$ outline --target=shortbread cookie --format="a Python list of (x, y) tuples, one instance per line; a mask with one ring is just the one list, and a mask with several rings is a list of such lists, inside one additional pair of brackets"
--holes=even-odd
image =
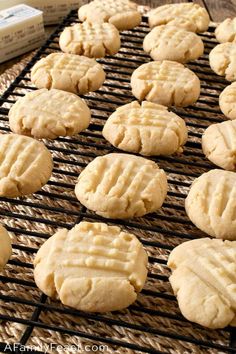
[(226, 87), (221, 93), (219, 97), (219, 105), (221, 110), (227, 118), (232, 119), (236, 119), (236, 83), (232, 83), (232, 84)]
[(75, 188), (75, 194), (80, 202), (89, 209), (93, 210), (99, 215), (109, 218), (129, 218), (141, 216), (155, 211), (161, 207), (167, 194), (167, 180), (165, 172), (159, 168), (155, 162), (139, 157), (132, 155), (114, 153), (95, 158), (81, 173)]
[(218, 44), (217, 46), (213, 48), (209, 55), (209, 62), (212, 70), (217, 74), (223, 76), (225, 76), (226, 80), (231, 81), (235, 81), (236, 79), (236, 42), (228, 42), (226, 43)]
[(71, 93), (55, 89), (48, 90), (46, 89), (40, 89), (35, 91), (27, 93), (24, 97), (18, 99), (16, 103), (11, 108), (9, 112), (9, 121), (11, 130), (15, 133), (31, 136), (37, 138), (43, 138), (54, 139), (60, 136), (70, 136), (78, 133), (85, 129), (89, 126), (91, 115), (90, 111), (86, 103), (76, 95)]
[(203, 54), (204, 50), (204, 46), (201, 38), (194, 33), (185, 30), (174, 26), (166, 25), (162, 25), (154, 28), (148, 33), (144, 39), (143, 45), (144, 51), (150, 54), (153, 60), (171, 60), (176, 61), (181, 63), (185, 63), (189, 61), (197, 59)]
[(103, 131), (103, 136), (114, 146), (122, 150), (130, 152), (139, 153), (142, 155), (169, 155), (174, 153), (183, 151), (182, 147), (185, 143), (187, 139), (187, 128), (184, 120), (177, 115), (167, 110), (167, 107), (153, 103), (145, 101), (140, 105), (137, 101), (133, 102), (120, 107), (109, 117), (104, 126)]
[(0, 225), (0, 272), (2, 271), (9, 259), (12, 253), (11, 239), (7, 231), (4, 227)]
[(210, 125), (205, 131), (202, 137), (202, 147), (203, 151), (207, 158), (215, 164), (227, 170), (236, 171), (236, 121), (227, 121), (222, 123), (214, 124)]
[(33, 67), (31, 71), (31, 81), (39, 88), (45, 88), (49, 89), (54, 88), (79, 94), (84, 94), (91, 91), (95, 91), (101, 87), (105, 79), (105, 73), (101, 65), (93, 59), (81, 56), (65, 53), (51, 53), (46, 57), (39, 60)]
[(11, 197), (16, 197), (30, 194), (39, 190), (49, 179), (51, 175), (53, 166), (52, 157), (49, 151), (43, 143), (29, 137), (15, 134), (0, 134), (0, 196)]
[(232, 240), (236, 240), (236, 216), (235, 212), (236, 208), (236, 173), (217, 169), (215, 169), (203, 174), (193, 182), (185, 202), (185, 209), (190, 219), (197, 227), (211, 236), (224, 239)]
[(207, 30), (209, 25), (210, 20), (209, 16), (207, 12), (204, 8), (197, 4), (191, 3), (180, 3), (178, 4), (169, 4), (157, 7), (157, 8), (152, 10), (149, 14), (149, 23), (150, 27), (153, 27), (165, 24), (170, 23), (177, 25), (180, 21), (181, 26), (190, 31), (194, 23), (194, 32), (203, 32)]
[(106, 54), (113, 55), (119, 51), (120, 47), (120, 36), (118, 31), (115, 26), (109, 23), (90, 23), (86, 21), (85, 22), (76, 24), (74, 26), (66, 27), (62, 33), (60, 37), (59, 43), (60, 47), (63, 52), (84, 55), (88, 57), (92, 57), (96, 58), (105, 57)]
[(235, 291), (236, 285), (236, 279), (235, 275), (236, 269), (236, 242), (225, 241), (207, 238), (204, 238), (185, 242), (175, 248), (170, 254), (167, 265), (171, 268), (172, 274), (169, 279), (174, 292), (177, 297), (180, 309), (184, 317), (191, 321), (212, 329), (223, 328), (229, 325), (235, 325), (236, 315), (236, 295)]
[(193, 22), (191, 22), (187, 19), (183, 17), (178, 17), (165, 24), (167, 26), (173, 26), (184, 29), (184, 30), (192, 32), (197, 32), (197, 27), (195, 23)]
[(79, 18), (82, 22), (86, 20), (91, 23), (99, 23), (108, 22), (114, 25), (117, 29), (122, 30), (131, 29), (140, 24), (141, 20), (141, 15), (138, 11), (138, 5), (128, 0), (95, 0), (80, 7), (78, 12)]
[(35, 268), (34, 275), (37, 286), (47, 295), (51, 297), (60, 299), (62, 303), (82, 311), (99, 312), (104, 312), (124, 309), (136, 300), (138, 294), (143, 288), (147, 275), (147, 265), (148, 257), (142, 245), (134, 235), (129, 233), (123, 232), (118, 226), (112, 226), (102, 223), (81, 222), (69, 231), (65, 229), (60, 230), (45, 242), (38, 252), (34, 261)]
[(167, 106), (187, 106), (196, 102), (200, 94), (200, 81), (196, 75), (190, 70), (180, 63), (169, 61), (153, 61), (155, 62), (146, 63), (138, 67), (133, 73), (131, 77), (132, 94), (139, 100), (145, 100)]
[(218, 25), (215, 31), (215, 35), (218, 42), (222, 43), (227, 42), (231, 42), (235, 40), (236, 34), (236, 17), (232, 19), (228, 18), (226, 19)]

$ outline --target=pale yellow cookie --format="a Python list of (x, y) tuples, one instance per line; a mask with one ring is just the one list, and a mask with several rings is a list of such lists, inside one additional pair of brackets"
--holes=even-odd
[(184, 30), (192, 32), (197, 32), (197, 26), (194, 22), (190, 22), (187, 18), (182, 17), (178, 17), (174, 19), (165, 24), (165, 25), (170, 26), (168, 25), (173, 26), (184, 29)]
[(225, 241), (207, 238), (203, 238), (185, 242), (175, 248), (171, 253), (168, 260), (168, 266), (172, 271), (170, 278), (170, 283), (177, 298), (180, 309), (184, 317), (191, 321), (212, 329), (223, 328), (229, 325), (235, 326), (236, 312), (236, 279), (235, 275), (236, 271), (236, 242)]
[(202, 148), (204, 153), (208, 159), (218, 166), (228, 170), (236, 171), (236, 121), (227, 121), (222, 123), (214, 124), (210, 125), (205, 131), (202, 137)]
[(93, 24), (98, 23), (108, 22), (112, 24), (119, 30), (131, 29), (139, 25), (141, 21), (141, 15), (138, 10), (138, 5), (135, 3), (128, 0), (94, 0), (89, 3), (84, 5), (79, 8), (78, 15), (81, 22), (86, 20)]
[(11, 239), (7, 231), (4, 227), (0, 225), (0, 272), (2, 271), (9, 259), (12, 253)]
[(99, 215), (109, 218), (129, 218), (141, 216), (155, 211), (161, 207), (167, 194), (167, 180), (165, 172), (159, 168), (156, 163), (145, 158), (126, 154), (117, 154), (113, 153), (107, 155), (101, 156), (94, 159), (80, 174), (75, 189), (75, 193), (81, 204), (94, 211)]
[(65, 53), (51, 53), (46, 57), (39, 60), (33, 67), (31, 71), (31, 81), (39, 88), (45, 88), (49, 89), (54, 88), (79, 94), (84, 94), (89, 92), (98, 90), (102, 85), (105, 80), (105, 73), (101, 65), (93, 59), (83, 56)]
[(150, 27), (158, 26), (163, 24), (172, 23), (176, 25), (180, 22), (181, 27), (183, 27), (187, 30), (192, 30), (195, 32), (203, 32), (207, 30), (209, 25), (210, 19), (206, 9), (197, 4), (193, 3), (180, 3), (178, 4), (169, 4), (157, 7), (157, 8), (152, 10), (149, 14), (149, 23)]
[(203, 54), (204, 50), (204, 46), (201, 38), (194, 33), (185, 30), (174, 26), (166, 25), (162, 25), (154, 28), (148, 33), (144, 39), (143, 45), (144, 51), (150, 54), (153, 60), (169, 60), (176, 61), (181, 63), (185, 63), (199, 58)]
[(31, 136), (37, 138), (43, 138), (54, 139), (60, 136), (69, 136), (77, 134), (89, 126), (91, 115), (89, 108), (83, 100), (76, 95), (71, 93), (55, 89), (48, 90), (46, 89), (40, 89), (28, 93), (23, 97), (19, 98), (15, 104), (11, 108), (9, 112), (9, 121), (11, 130), (15, 133)]
[(196, 102), (200, 94), (200, 81), (196, 75), (190, 70), (180, 63), (165, 60), (163, 61), (156, 61), (144, 64), (138, 67), (133, 73), (131, 77), (131, 86), (133, 95), (139, 100), (146, 100), (166, 106), (187, 106)]
[(119, 51), (120, 47), (120, 36), (118, 31), (115, 26), (109, 23), (90, 23), (86, 21), (85, 22), (76, 24), (72, 26), (66, 27), (60, 36), (59, 43), (60, 47), (63, 52), (81, 55), (84, 55), (88, 57), (96, 58), (105, 57), (105, 55), (114, 55)]
[(219, 105), (221, 110), (227, 118), (232, 119), (230, 120), (236, 119), (236, 83), (233, 82), (233, 83), (225, 88), (221, 93), (219, 97)]
[(93, 312), (103, 312), (119, 310), (127, 307), (136, 300), (138, 294), (143, 288), (147, 275), (147, 265), (148, 257), (142, 245), (134, 235), (129, 233), (123, 232), (118, 226), (112, 226), (102, 223), (81, 222), (70, 230), (65, 229), (61, 229), (44, 243), (37, 253), (34, 263), (35, 267), (34, 274), (36, 284), (45, 294), (53, 298), (60, 299), (63, 304), (70, 306), (79, 310)]
[(224, 171), (219, 169), (215, 169), (203, 174), (194, 181), (191, 187), (185, 202), (185, 207), (187, 214), (192, 222), (201, 230), (213, 237), (231, 240), (236, 240), (236, 216), (235, 212), (236, 208), (236, 173), (228, 171)]
[(236, 42), (228, 42), (220, 44), (219, 44), (212, 49), (209, 55), (209, 62), (212, 70), (217, 74), (223, 76), (225, 76), (226, 80), (231, 81), (235, 81), (236, 79)]
[(135, 153), (139, 153), (142, 155), (169, 155), (174, 153), (183, 151), (182, 147), (185, 143), (187, 139), (187, 128), (184, 120), (172, 112), (168, 111), (167, 107), (146, 101), (143, 101), (141, 105), (136, 101), (133, 102), (120, 107), (109, 117), (105, 124), (102, 132), (104, 137), (114, 146), (122, 150)]
[(46, 184), (50, 177), (52, 172), (53, 164), (52, 157), (49, 151), (43, 143), (29, 137), (15, 134), (0, 134), (0, 196), (11, 197), (16, 197), (30, 194), (37, 191), (45, 184)]
[(226, 19), (217, 26), (215, 31), (215, 35), (218, 42), (222, 43), (227, 42), (231, 42), (235, 40), (236, 34), (236, 17), (232, 19), (230, 18), (228, 18)]

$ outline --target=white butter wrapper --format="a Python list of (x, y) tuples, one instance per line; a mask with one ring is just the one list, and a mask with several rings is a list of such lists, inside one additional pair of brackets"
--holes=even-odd
[(26, 5), (22, 4), (17, 6), (12, 7), (5, 10), (0, 11), (0, 63), (5, 61), (41, 46), (45, 40), (45, 36), (42, 11), (37, 10)]
[(56, 24), (60, 23), (65, 16), (73, 9), (77, 9), (88, 1), (82, 0), (0, 0), (0, 10), (8, 8), (8, 7), (23, 3), (43, 11), (44, 23), (46, 25)]

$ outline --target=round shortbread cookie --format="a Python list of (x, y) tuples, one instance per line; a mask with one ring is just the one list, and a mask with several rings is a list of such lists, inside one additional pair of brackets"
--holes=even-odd
[(93, 59), (87, 57), (65, 53), (51, 53), (46, 57), (39, 60), (33, 67), (31, 71), (31, 81), (39, 88), (45, 88), (49, 89), (54, 88), (79, 94), (84, 94), (91, 91), (95, 91), (100, 88), (105, 80), (105, 73), (101, 65)]
[(235, 263), (236, 255), (236, 242), (219, 240), (207, 238), (203, 238), (185, 242), (175, 248), (170, 254), (167, 265), (172, 270), (172, 274), (169, 279), (175, 295), (176, 295), (180, 309), (184, 317), (191, 321), (212, 329), (223, 328), (229, 325), (235, 326), (236, 316), (236, 295), (235, 291), (236, 283), (235, 273), (236, 269)]
[(162, 25), (154, 28), (148, 33), (144, 39), (143, 45), (144, 51), (150, 54), (153, 60), (169, 60), (176, 61), (181, 63), (185, 63), (189, 61), (197, 59), (203, 54), (204, 50), (204, 46), (201, 38), (194, 33), (185, 30), (174, 26), (166, 25)]
[(161, 207), (167, 194), (167, 180), (165, 172), (159, 168), (156, 163), (145, 158), (132, 155), (111, 153), (107, 155), (95, 158), (81, 173), (75, 188), (75, 194), (80, 202), (89, 209), (95, 211), (97, 214), (107, 218), (129, 218), (141, 216), (155, 211)]
[(53, 164), (52, 157), (49, 151), (43, 143), (29, 137), (15, 134), (0, 134), (0, 196), (11, 197), (16, 197), (30, 194), (39, 190), (42, 186), (46, 184), (50, 177), (52, 172)]
[(43, 138), (54, 139), (60, 136), (70, 136), (78, 133), (85, 129), (89, 126), (91, 115), (90, 111), (86, 103), (81, 98), (74, 94), (68, 92), (55, 89), (48, 90), (46, 89), (40, 89), (28, 93), (23, 97), (18, 99), (16, 103), (11, 108), (9, 112), (9, 121), (11, 130), (15, 133), (21, 134), (38, 138)]
[(60, 36), (59, 43), (60, 47), (63, 52), (76, 54), (83, 55), (90, 57), (98, 58), (105, 57), (106, 54), (113, 55), (119, 51), (120, 47), (120, 37), (119, 32), (113, 24), (107, 23), (90, 23), (86, 21), (82, 23), (76, 24), (74, 26), (66, 27)]
[(169, 4), (157, 7), (157, 8), (150, 11), (149, 16), (149, 26), (153, 27), (169, 23), (176, 25), (180, 22), (181, 27), (187, 30), (192, 30), (195, 32), (203, 32), (207, 30), (209, 25), (210, 20), (209, 16), (207, 12), (204, 8), (197, 4), (191, 3), (182, 3), (178, 4)]
[(218, 25), (215, 31), (215, 35), (218, 42), (222, 43), (227, 42), (231, 42), (235, 40), (236, 34), (236, 17), (232, 19), (228, 18), (226, 19)]
[(139, 25), (141, 21), (141, 15), (138, 11), (138, 5), (135, 3), (128, 0), (95, 0), (87, 4), (84, 5), (79, 8), (78, 13), (79, 18), (82, 22), (86, 20), (92, 23), (99, 23), (108, 22), (114, 25), (118, 30), (122, 30), (131, 29)]
[(155, 62), (146, 63), (138, 67), (133, 73), (131, 77), (132, 94), (139, 100), (146, 100), (166, 106), (187, 106), (196, 102), (200, 94), (200, 81), (196, 75), (190, 70), (180, 63), (169, 61), (153, 61)]
[(6, 229), (1, 225), (0, 226), (0, 272), (2, 271), (8, 261), (11, 256), (12, 252), (11, 240), (9, 235)]
[(93, 312), (103, 312), (119, 310), (126, 308), (137, 299), (137, 295), (143, 288), (147, 275), (147, 267), (148, 257), (142, 245), (134, 235), (123, 231), (118, 226), (109, 226), (103, 223), (81, 222), (70, 230), (62, 229), (58, 231), (42, 245), (37, 254), (34, 263), (35, 267), (34, 274), (36, 284), (45, 294), (53, 298), (60, 299), (63, 304), (70, 306), (79, 310)]
[(140, 105), (137, 101), (133, 102), (120, 107), (109, 117), (105, 124), (102, 132), (104, 137), (114, 146), (122, 150), (148, 156), (155, 155), (169, 155), (174, 153), (183, 151), (182, 147), (187, 140), (187, 128), (184, 120), (174, 113), (168, 111), (167, 107), (153, 103), (145, 101)]
[(236, 82), (235, 82), (225, 88), (221, 93), (219, 97), (219, 105), (221, 110), (227, 118), (232, 119), (236, 119)]
[(236, 121), (227, 121), (222, 123), (214, 124), (210, 125), (205, 131), (202, 137), (202, 147), (203, 151), (207, 158), (215, 164), (227, 170), (236, 171)]
[(236, 240), (236, 216), (235, 212), (236, 208), (236, 173), (230, 171), (226, 171), (218, 169), (215, 169), (203, 174), (193, 182), (188, 195), (185, 201), (185, 207), (187, 214), (192, 222), (201, 230), (213, 237), (231, 240)]
[(167, 26), (173, 26), (184, 29), (185, 30), (191, 32), (197, 32), (197, 27), (195, 23), (193, 22), (191, 22), (187, 19), (183, 17), (178, 17), (165, 24)]
[(235, 81), (236, 79), (236, 42), (229, 42), (225, 43), (219, 44), (212, 49), (209, 55), (209, 62), (212, 70), (217, 74), (223, 76), (225, 76), (226, 80), (231, 81)]

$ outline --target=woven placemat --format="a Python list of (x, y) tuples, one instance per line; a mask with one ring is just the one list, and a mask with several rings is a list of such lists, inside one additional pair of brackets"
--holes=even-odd
[[(140, 294), (136, 303), (128, 309), (114, 314), (109, 313), (102, 316), (101, 320), (89, 318), (64, 307), (59, 303), (44, 297), (34, 283), (32, 265), (35, 252), (45, 240), (56, 231), (57, 227), (70, 227), (79, 219), (77, 214), (81, 207), (75, 198), (73, 188), (77, 177), (83, 166), (93, 159), (93, 155), (106, 153), (107, 144), (99, 135), (92, 138), (82, 135), (73, 137), (82, 143), (91, 140), (91, 144), (97, 143), (105, 146), (101, 153), (96, 148), (80, 145), (79, 150), (89, 155), (86, 157), (70, 152), (78, 150), (78, 146), (74, 141), (59, 139), (52, 141), (47, 141), (47, 145), (53, 147), (55, 167), (51, 182), (44, 187), (41, 192), (23, 199), (28, 205), (16, 203), (12, 200), (0, 202), (1, 222), (11, 228), (22, 230), (11, 235), (14, 246), (14, 255), (2, 274), (9, 278), (8, 282), (0, 282), (0, 294), (8, 300), (0, 300), (0, 314), (6, 316), (6, 320), (1, 320), (0, 342), (13, 344), (20, 342), (24, 344), (24, 336), (29, 338), (26, 345), (50, 353), (61, 352), (58, 348), (50, 348), (51, 343), (71, 347), (63, 352), (72, 353), (73, 345), (84, 350), (86, 345), (104, 346), (103, 338), (113, 338), (117, 341), (124, 342), (173, 354), (218, 354), (225, 351), (198, 345), (201, 341), (228, 346), (230, 334), (228, 330), (210, 331), (184, 320), (179, 310), (168, 281), (169, 271), (165, 264), (153, 262), (148, 263), (150, 276), (145, 287), (145, 291)], [(141, 228), (133, 228), (131, 223), (122, 227), (134, 233), (141, 239), (148, 242), (158, 242), (166, 245), (166, 249), (148, 245), (146, 247), (150, 257), (166, 260), (170, 249), (183, 241), (182, 236), (188, 234), (193, 238), (204, 235), (188, 221), (185, 213), (183, 196), (187, 194), (191, 181), (212, 166), (201, 155), (194, 153), (194, 148), (187, 147), (185, 159), (189, 161), (187, 154), (191, 155), (191, 161), (197, 164), (181, 164), (181, 157), (160, 159), (159, 165), (167, 171), (169, 180), (174, 181), (169, 186), (170, 192), (163, 207), (158, 213), (158, 218), (152, 216), (136, 219)], [(3, 74), (0, 78), (0, 90), (2, 94), (10, 84), (35, 54), (31, 53), (26, 55), (21, 61)], [(99, 353), (142, 353), (138, 350), (107, 343), (104, 351), (100, 348)], [(199, 124), (199, 117), (186, 117), (186, 121), (192, 123), (191, 132), (197, 136), (191, 136), (191, 141), (200, 142), (199, 135), (209, 123), (201, 121), (203, 128), (195, 128), (194, 123)], [(198, 107), (212, 107), (218, 104), (218, 99), (214, 95), (208, 100), (208, 104), (199, 102)], [(84, 338), (83, 336), (73, 335), (73, 331), (99, 336), (97, 340)], [(47, 329), (32, 325), (24, 324), (24, 320), (29, 320), (42, 322)], [(31, 302), (46, 303), (41, 312), (37, 314), (37, 307), (31, 305)], [(58, 162), (64, 160), (69, 149), (68, 160), (77, 162), (74, 164)], [(7, 316), (23, 319), (22, 323), (7, 320)], [(144, 229), (148, 227), (159, 227), (160, 233)], [(177, 340), (174, 335), (188, 337), (190, 341)], [(62, 199), (49, 197), (47, 193), (62, 195)], [(8, 121), (0, 121), (0, 129), (8, 126)], [(142, 326), (155, 329), (155, 331), (141, 331)], [(65, 329), (61, 332), (53, 330), (54, 326)], [(24, 280), (24, 284), (15, 282), (14, 278)], [(140, 309), (149, 309), (155, 311), (155, 315), (146, 311)], [(86, 347), (86, 352), (93, 353), (94, 349)], [(24, 93), (28, 90), (18, 88), (17, 92)], [(162, 335), (162, 331), (172, 334), (168, 337)], [(108, 97), (110, 88), (104, 87)], [(106, 319), (113, 320), (112, 326)], [(18, 99), (13, 94), (10, 99)], [(4, 107), (9, 108), (10, 104), (6, 103)], [(17, 303), (16, 298), (24, 300)], [(26, 336), (27, 330), (33, 332)], [(57, 169), (65, 173), (57, 173)], [(31, 221), (37, 217), (39, 221)], [(159, 296), (151, 296), (158, 292)], [(206, 71), (206, 78), (210, 74)], [(12, 302), (8, 297), (12, 295)], [(56, 307), (53, 312), (51, 306)], [(188, 111), (183, 109), (183, 114)], [(108, 105), (113, 109), (114, 105)], [(88, 216), (84, 220), (90, 220)]]

